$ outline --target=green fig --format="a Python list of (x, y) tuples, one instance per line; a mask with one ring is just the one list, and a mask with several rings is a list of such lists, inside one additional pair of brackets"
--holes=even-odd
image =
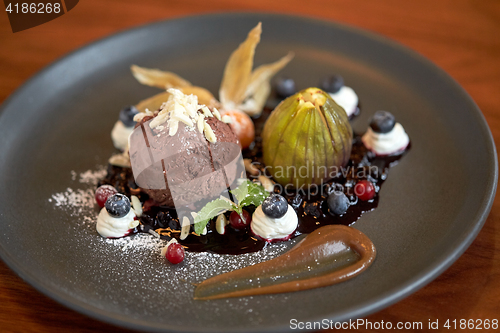
[(353, 132), (346, 113), (327, 93), (318, 88), (307, 88), (286, 99), (280, 103), (272, 113), (265, 124), (262, 136), (263, 152), (263, 161), (267, 169), (276, 181), (282, 185), (298, 189), (303, 188), (307, 189), (314, 185), (318, 185), (336, 176), (349, 161), (352, 146)]

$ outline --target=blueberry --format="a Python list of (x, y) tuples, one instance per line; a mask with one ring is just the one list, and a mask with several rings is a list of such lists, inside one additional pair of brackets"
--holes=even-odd
[(138, 109), (134, 106), (127, 106), (121, 110), (119, 115), (119, 119), (126, 127), (130, 127), (135, 126), (136, 122), (135, 123), (133, 119), (135, 115), (139, 113)]
[(121, 194), (115, 194), (109, 197), (105, 204), (105, 207), (107, 211), (112, 217), (119, 218), (126, 216), (130, 211), (131, 207), (130, 200), (125, 195)]
[(390, 112), (384, 111), (377, 111), (372, 118), (371, 123), (370, 121), (370, 126), (374, 132), (379, 133), (387, 133), (391, 131), (394, 127), (396, 122), (395, 123), (395, 118)]
[(347, 197), (343, 192), (337, 191), (333, 191), (328, 197), (327, 201), (329, 208), (331, 212), (337, 215), (341, 215), (345, 213), (349, 207), (350, 205), (349, 199)]
[(264, 200), (262, 204), (262, 210), (264, 214), (272, 218), (279, 218), (283, 217), (286, 213), (288, 209), (288, 204), (285, 198), (278, 194), (272, 194)]
[(326, 77), (321, 81), (320, 88), (325, 91), (329, 93), (337, 93), (344, 85), (344, 81), (342, 76), (338, 75), (331, 75), (333, 76)]
[(296, 88), (295, 83), (293, 79), (284, 77), (281, 77), (276, 80), (275, 90), (278, 97), (283, 99), (295, 94), (296, 90)]

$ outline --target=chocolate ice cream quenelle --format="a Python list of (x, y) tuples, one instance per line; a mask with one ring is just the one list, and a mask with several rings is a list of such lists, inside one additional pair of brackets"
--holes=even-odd
[(148, 111), (136, 115), (134, 119), (138, 124), (129, 138), (130, 158), (134, 177), (138, 186), (154, 201), (155, 205), (173, 207), (188, 206), (200, 200), (210, 200), (218, 196), (232, 184), (238, 175), (238, 163), (241, 159), (241, 152), (238, 140), (227, 123), (228, 119), (221, 117), (217, 109), (198, 104), (198, 98), (194, 95), (186, 95), (176, 89), (169, 89), (170, 97), (155, 114)]

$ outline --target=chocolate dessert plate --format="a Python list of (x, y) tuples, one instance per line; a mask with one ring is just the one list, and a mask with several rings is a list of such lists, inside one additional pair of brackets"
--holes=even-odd
[[(462, 254), (478, 234), (490, 210), (497, 185), (497, 160), (494, 142), (481, 112), (464, 90), (449, 76), (423, 57), (383, 37), (334, 23), (298, 17), (267, 14), (220, 14), (191, 17), (157, 23), (122, 32), (76, 51), (54, 63), (31, 79), (2, 104), (0, 111), (0, 257), (20, 276), (40, 291), (72, 309), (104, 321), (126, 327), (151, 331), (275, 332), (290, 330), (290, 321), (344, 320), (365, 316), (390, 305), (414, 292), (438, 276)], [(314, 87), (325, 74), (339, 73), (359, 95), (362, 112), (352, 123), (355, 131), (363, 132), (375, 110), (390, 110), (405, 128), (412, 141), (412, 148), (391, 171), (380, 193), (379, 208), (362, 216), (354, 225), (372, 240), (378, 251), (377, 259), (367, 271), (349, 281), (333, 286), (294, 293), (208, 301), (193, 301), (193, 284), (214, 274), (275, 255), (286, 248), (278, 244), (255, 256), (219, 257), (208, 254), (190, 254), (180, 266), (169, 265), (160, 256), (151, 237), (113, 243), (104, 241), (97, 233), (86, 204), (92, 198), (91, 183), (114, 150), (110, 137), (110, 132), (121, 108), (159, 92), (153, 88), (140, 85), (128, 70), (131, 64), (173, 71), (197, 85), (205, 87), (217, 94), (225, 63), (231, 53), (260, 20), (263, 25), (262, 40), (256, 51), (256, 64), (269, 63), (293, 50), (295, 58), (280, 74), (294, 78), (299, 88)]]

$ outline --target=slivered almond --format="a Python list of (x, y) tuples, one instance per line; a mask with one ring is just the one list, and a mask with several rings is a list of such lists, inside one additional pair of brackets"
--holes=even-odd
[(204, 116), (203, 114), (199, 114), (198, 116), (197, 123), (197, 127), (199, 132), (202, 133), (203, 133), (204, 129)]
[(213, 117), (213, 116), (209, 109), (207, 108), (209, 107), (203, 106), (201, 109), (206, 117)]
[(138, 197), (134, 195), (132, 195), (131, 198), (131, 202), (135, 213), (137, 217), (139, 217), (141, 216), (143, 212), (142, 205)]
[(190, 227), (190, 222), (188, 217), (184, 216), (182, 220), (181, 228), (181, 232), (180, 239), (183, 240), (189, 235)]
[(154, 237), (156, 238), (160, 238), (160, 236), (157, 232), (152, 229), (149, 229), (148, 232), (150, 234)]
[(209, 142), (214, 143), (217, 141), (216, 137), (211, 127), (205, 122), (204, 123), (204, 134), (206, 138)]
[(138, 122), (142, 121), (143, 118), (147, 116), (153, 116), (153, 112), (149, 111), (149, 109), (146, 109), (145, 112), (141, 112), (137, 114), (133, 117), (133, 120), (136, 122)]
[(218, 110), (216, 109), (218, 108), (213, 107), (213, 108), (212, 112), (215, 117), (219, 120), (221, 120), (221, 116)]
[(274, 189), (275, 185), (273, 181), (267, 177), (263, 175), (259, 175), (258, 179), (266, 191), (270, 192), (270, 193), (274, 192)]
[(179, 115), (177, 114), (173, 114), (171, 118), (175, 120), (181, 121), (187, 125), (187, 126), (192, 127), (194, 126), (193, 121), (187, 115), (183, 114)]
[(246, 171), (250, 173), (251, 175), (255, 176), (259, 175), (260, 171), (258, 168), (253, 165), (251, 159), (243, 159)]
[(117, 166), (119, 167), (130, 168), (131, 166), (130, 162), (130, 158), (124, 154), (117, 154), (112, 156), (111, 156), (108, 161), (111, 165)]
[(188, 115), (192, 118), (193, 118), (196, 116), (198, 108), (198, 102), (196, 97), (192, 95), (191, 95), (186, 98), (185, 108)]
[(184, 106), (182, 106), (179, 102), (175, 101), (173, 109), (173, 115), (178, 116), (182, 115), (184, 114), (186, 110)]
[(168, 118), (168, 113), (159, 113), (156, 117), (151, 120), (150, 124), (150, 128), (153, 129), (154, 129), (166, 122)]
[(166, 256), (166, 252), (169, 246), (172, 244), (178, 243), (176, 239), (174, 238), (173, 238), (162, 248), (161, 253), (162, 256)]
[(129, 224), (129, 228), (132, 229), (136, 227), (140, 224), (139, 220), (132, 220)]
[(178, 121), (172, 119), (170, 120), (169, 121), (169, 135), (171, 136), (175, 135), (178, 129)]
[(233, 122), (231, 117), (228, 115), (224, 115), (221, 120), (223, 120), (221, 121), (228, 124)]
[(216, 222), (216, 229), (219, 234), (224, 234), (225, 232), (225, 226), (229, 224), (229, 222), (225, 216), (224, 214), (221, 214), (217, 217)]

